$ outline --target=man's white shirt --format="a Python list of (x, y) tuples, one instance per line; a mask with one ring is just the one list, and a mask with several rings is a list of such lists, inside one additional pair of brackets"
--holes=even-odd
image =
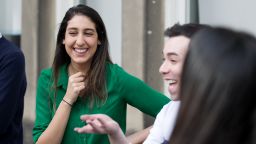
[(143, 144), (160, 144), (164, 142), (165, 141), (169, 141), (169, 139), (171, 135), (176, 122), (176, 118), (179, 110), (180, 105), (180, 101), (170, 101), (168, 104), (164, 105), (164, 106), (158, 114), (156, 118), (153, 126), (151, 130), (150, 129), (150, 133), (147, 138), (144, 142)]

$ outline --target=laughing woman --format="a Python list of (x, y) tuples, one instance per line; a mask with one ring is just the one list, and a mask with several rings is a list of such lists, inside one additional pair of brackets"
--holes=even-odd
[(62, 21), (58, 32), (55, 56), (52, 67), (48, 69), (42, 70), (38, 81), (36, 103), (36, 119), (33, 131), (34, 143), (53, 144), (57, 144), (61, 143), (66, 144), (81, 144), (94, 144), (109, 143), (107, 135), (91, 134), (79, 134), (74, 131), (74, 127), (80, 127), (86, 125), (80, 119), (80, 115), (85, 114), (91, 114), (102, 113), (106, 114), (118, 122), (124, 133), (126, 130), (126, 114), (127, 104), (130, 104), (145, 113), (155, 117), (160, 110), (169, 100), (167, 97), (149, 87), (142, 81), (125, 72), (122, 68), (112, 62), (109, 55), (108, 48), (108, 40), (106, 30), (103, 21), (97, 12), (93, 9), (84, 5), (79, 5), (71, 8), (67, 11)]

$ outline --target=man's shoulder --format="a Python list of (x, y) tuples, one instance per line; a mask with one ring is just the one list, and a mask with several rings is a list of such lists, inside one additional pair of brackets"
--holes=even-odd
[(0, 57), (9, 56), (13, 56), (22, 58), (24, 57), (23, 53), (20, 48), (13, 43), (3, 37), (1, 38), (0, 39)]
[(0, 38), (0, 46), (1, 50), (3, 48), (10, 48), (15, 51), (16, 50), (20, 50), (20, 48), (14, 43), (4, 37)]
[(177, 108), (175, 107), (179, 107), (180, 103), (180, 101), (171, 101), (164, 106), (165, 107), (167, 108), (165, 109), (170, 109), (174, 107)]
[(170, 101), (169, 103), (165, 104), (161, 110), (162, 113), (167, 114), (170, 112), (168, 111), (175, 111), (179, 108), (180, 104), (180, 101)]

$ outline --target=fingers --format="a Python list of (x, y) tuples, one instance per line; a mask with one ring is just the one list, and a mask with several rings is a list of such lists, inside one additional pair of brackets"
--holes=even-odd
[(81, 72), (79, 72), (69, 77), (68, 87), (67, 89), (67, 93), (66, 91), (68, 99), (72, 99), (70, 100), (75, 102), (77, 98), (77, 97), (82, 90), (85, 89), (85, 83), (86, 85), (85, 78), (85, 74)]
[(81, 72), (79, 72), (69, 77), (69, 81), (70, 85), (74, 88), (74, 90), (78, 92), (83, 89), (85, 88), (85, 80), (84, 82), (85, 78), (85, 77), (83, 73)]
[(71, 84), (74, 89), (75, 92), (79, 92), (83, 89), (85, 88), (85, 82), (80, 82), (78, 83), (73, 83)]
[(97, 122), (101, 124), (101, 127), (107, 130), (108, 131), (114, 131), (114, 129), (113, 129), (116, 122), (110, 118), (108, 117), (99, 117), (98, 119), (97, 117)]
[(93, 120), (95, 121), (88, 121), (88, 123), (86, 124), (88, 124), (93, 128), (95, 132), (102, 134), (106, 134), (107, 132), (104, 128), (103, 126), (102, 128), (102, 124), (98, 121), (98, 119)]
[(70, 76), (69, 79), (70, 82), (73, 83), (81, 82), (85, 80), (85, 74), (81, 72), (79, 72), (75, 74)]
[(103, 134), (107, 134), (107, 131), (105, 130), (97, 119), (93, 120), (95, 121), (88, 121), (86, 126), (84, 126), (80, 128), (76, 128), (73, 130), (79, 133), (94, 133)]
[(69, 82), (70, 81), (72, 83), (78, 83), (84, 81), (85, 78), (81, 76), (80, 77), (70, 78)]
[(94, 132), (94, 133), (109, 134), (113, 134), (117, 132), (120, 128), (118, 124), (118, 123), (108, 116), (104, 114), (94, 114), (90, 115), (83, 115), (80, 117), (82, 121), (84, 121), (88, 124), (86, 125), (90, 125)]
[(112, 120), (110, 117), (104, 114), (96, 114), (86, 115), (87, 114), (83, 115), (79, 118), (82, 120), (87, 122), (88, 120), (92, 121), (96, 119), (100, 120), (102, 123), (105, 123), (105, 121), (110, 120)]
[(120, 125), (115, 121), (106, 115), (104, 117), (100, 117), (97, 119), (101, 125), (101, 127), (109, 134), (113, 134), (111, 135), (115, 134), (113, 135), (117, 134), (119, 129), (122, 129), (118, 126)]
[(74, 132), (75, 131), (79, 133), (96, 133), (93, 131), (93, 127), (92, 129), (91, 125), (88, 125), (84, 126), (80, 128), (76, 127), (78, 128), (74, 128)]

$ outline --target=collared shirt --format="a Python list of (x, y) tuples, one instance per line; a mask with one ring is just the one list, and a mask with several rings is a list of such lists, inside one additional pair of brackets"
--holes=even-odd
[(0, 38), (2, 38), (2, 34), (0, 32)]
[[(117, 65), (108, 63), (106, 66), (106, 85), (108, 96), (105, 102), (100, 106), (95, 103), (93, 108), (89, 109), (89, 103), (78, 97), (77, 101), (73, 104), (68, 123), (67, 124), (64, 135), (62, 140), (62, 144), (109, 144), (108, 136), (101, 134), (79, 134), (74, 131), (74, 127), (80, 127), (86, 125), (80, 119), (81, 114), (90, 114), (101, 113), (106, 114), (118, 122), (124, 133), (126, 130), (126, 115), (127, 103), (137, 108), (143, 112), (152, 116), (155, 117), (160, 110), (164, 105), (170, 101), (169, 98), (154, 90), (145, 84), (145, 83), (131, 75), (125, 72), (122, 68)], [(47, 69), (42, 71), (38, 81), (37, 95), (36, 100), (36, 119), (33, 131), (33, 136), (35, 143), (38, 138), (45, 130), (54, 116), (54, 112), (52, 108), (54, 101), (54, 92), (52, 88), (52, 69)], [(64, 96), (67, 90), (68, 80), (67, 65), (61, 68), (58, 82), (57, 87), (56, 106), (58, 107)]]

